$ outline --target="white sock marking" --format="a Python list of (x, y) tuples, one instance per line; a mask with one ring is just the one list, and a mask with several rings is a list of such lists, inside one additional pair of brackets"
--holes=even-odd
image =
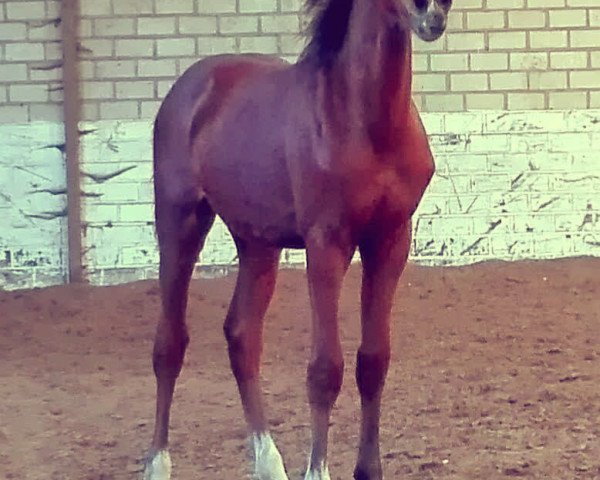
[(304, 480), (331, 480), (327, 466), (324, 467), (316, 470), (312, 470), (307, 472), (305, 477)]
[(309, 468), (305, 475), (304, 480), (332, 480), (329, 473), (328, 466), (325, 462), (321, 462), (317, 468), (313, 468), (310, 464), (310, 456), (309, 459)]
[(154, 456), (147, 464), (144, 471), (143, 480), (170, 480), (171, 476), (171, 468), (172, 466), (170, 456), (167, 450), (161, 450), (154, 455)]
[(261, 433), (256, 433), (251, 436), (251, 441), (254, 453), (255, 465), (254, 476), (256, 480), (289, 480), (284, 467), (282, 458), (272, 438), (269, 434)]

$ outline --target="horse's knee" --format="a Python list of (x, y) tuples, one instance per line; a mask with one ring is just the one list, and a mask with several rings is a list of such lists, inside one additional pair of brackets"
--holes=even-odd
[(227, 343), (230, 359), (234, 359), (243, 356), (244, 352), (246, 349), (244, 332), (240, 331), (232, 320), (228, 317), (223, 326), (223, 332)]
[(157, 334), (152, 355), (154, 372), (156, 376), (160, 376), (164, 375), (177, 377), (181, 370), (186, 349), (189, 342), (189, 338), (188, 333), (184, 332), (179, 336)]
[(226, 321), (223, 328), (224, 334), (227, 341), (230, 362), (233, 373), (238, 382), (246, 381), (258, 376), (258, 371), (261, 345), (255, 343), (250, 333), (246, 328), (242, 328), (235, 321)]
[(389, 352), (378, 353), (374, 354), (365, 354), (359, 350), (357, 353), (356, 378), (357, 384), (361, 397), (369, 401), (374, 399), (382, 391), (387, 373), (390, 360), (390, 356)]
[(324, 409), (328, 409), (332, 407), (336, 400), (342, 387), (344, 364), (342, 358), (338, 361), (325, 357), (319, 357), (309, 364), (307, 374), (307, 381), (309, 400), (311, 405)]

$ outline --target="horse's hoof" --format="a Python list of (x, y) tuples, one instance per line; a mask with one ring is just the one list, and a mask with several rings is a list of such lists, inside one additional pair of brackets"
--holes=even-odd
[(171, 465), (172, 467), (170, 456), (167, 450), (160, 450), (147, 460), (144, 472), (143, 480), (170, 480), (171, 476)]

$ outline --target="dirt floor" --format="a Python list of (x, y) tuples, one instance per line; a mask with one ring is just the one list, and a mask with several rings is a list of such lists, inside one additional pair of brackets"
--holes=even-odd
[[(382, 446), (386, 479), (491, 479), (513, 477), (565, 480), (600, 479), (600, 258), (506, 264), (494, 263), (462, 268), (431, 269), (409, 266), (399, 288), (394, 315), (393, 361), (386, 388), (382, 424)], [(0, 479), (87, 480), (138, 479), (141, 458), (150, 440), (154, 408), (154, 382), (150, 358), (154, 327), (159, 310), (156, 282), (142, 282), (115, 287), (64, 286), (31, 291), (0, 292)], [(171, 438), (175, 480), (247, 479), (248, 466), (242, 413), (228, 363), (221, 326), (234, 281), (234, 277), (193, 282), (189, 320), (192, 339), (174, 403)], [(309, 311), (303, 271), (281, 271), (276, 297), (267, 318), (264, 381), (275, 437), (285, 457), (291, 480), (300, 480), (307, 454), (309, 435), (304, 379), (309, 347)], [(353, 267), (346, 281), (340, 308), (347, 377), (333, 417), (330, 454), (332, 479), (351, 479), (357, 443), (358, 401), (353, 373), (358, 336), (359, 267)]]

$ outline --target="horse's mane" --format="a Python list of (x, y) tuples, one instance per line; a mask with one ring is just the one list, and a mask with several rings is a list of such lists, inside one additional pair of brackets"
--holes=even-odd
[(301, 60), (308, 60), (316, 62), (319, 67), (329, 68), (343, 47), (349, 27), (350, 16), (355, 0), (306, 0), (304, 9), (307, 15), (313, 16), (307, 28), (308, 42), (300, 57)]

